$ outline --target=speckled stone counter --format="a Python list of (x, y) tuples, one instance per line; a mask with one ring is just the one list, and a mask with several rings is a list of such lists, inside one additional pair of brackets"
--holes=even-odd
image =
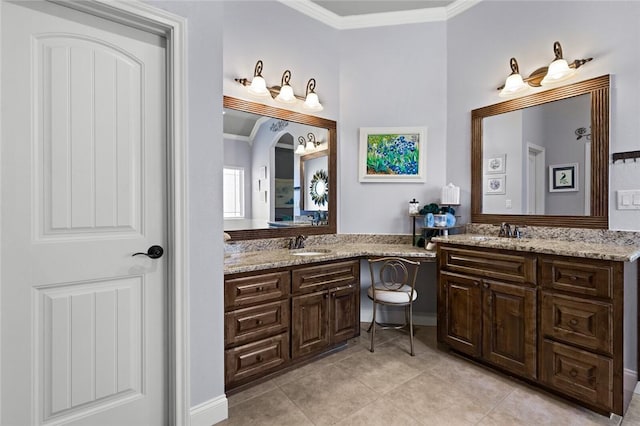
[(407, 244), (377, 244), (360, 242), (356, 243), (329, 244), (308, 246), (303, 250), (308, 252), (319, 251), (327, 252), (310, 256), (304, 256), (294, 255), (298, 250), (278, 249), (232, 253), (225, 254), (224, 265), (224, 273), (228, 274), (246, 272), (320, 262), (371, 256), (397, 256), (406, 257), (428, 261), (434, 261), (437, 253)]
[(618, 245), (579, 241), (566, 241), (554, 239), (539, 239), (529, 238), (517, 239), (474, 234), (460, 234), (446, 237), (435, 237), (431, 240), (438, 243), (444, 242), (476, 247), (522, 251), (537, 253), (607, 260), (632, 262), (640, 258), (640, 247), (636, 245)]

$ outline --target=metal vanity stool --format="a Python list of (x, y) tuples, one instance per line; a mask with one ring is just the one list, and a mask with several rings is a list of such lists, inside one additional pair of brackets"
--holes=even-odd
[[(368, 296), (373, 302), (373, 319), (367, 331), (371, 334), (370, 351), (374, 353), (374, 344), (376, 323), (384, 329), (390, 328), (403, 329), (408, 326), (408, 333), (410, 337), (410, 354), (414, 357), (412, 309), (412, 304), (417, 298), (417, 293), (415, 289), (415, 285), (419, 264), (421, 263), (398, 257), (387, 257), (376, 259), (368, 259), (371, 276), (371, 286), (367, 292)], [(405, 323), (400, 325), (381, 324), (376, 322), (377, 304), (392, 306), (405, 306)]]

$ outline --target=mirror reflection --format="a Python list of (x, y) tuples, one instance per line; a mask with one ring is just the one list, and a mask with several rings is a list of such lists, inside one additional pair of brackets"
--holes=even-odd
[(223, 122), (224, 140), (224, 231), (278, 228), (290, 228), (328, 225), (329, 195), (330, 188), (329, 175), (329, 133), (328, 129), (228, 108), (224, 108)]
[(610, 75), (590, 79), (471, 110), (471, 220), (476, 223), (499, 224), (503, 222), (524, 225), (564, 227), (607, 228), (609, 203), (608, 190)]
[(487, 117), (483, 121), (483, 172), (484, 184), (482, 212), (489, 214), (567, 215), (576, 216), (590, 215), (591, 151), (590, 123), (591, 119), (591, 96), (586, 94)]

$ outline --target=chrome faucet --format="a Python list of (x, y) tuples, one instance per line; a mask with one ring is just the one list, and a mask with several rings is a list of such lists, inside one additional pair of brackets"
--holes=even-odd
[(299, 249), (304, 248), (304, 241), (305, 241), (307, 237), (302, 235), (299, 235), (294, 238), (291, 239), (289, 243), (289, 249)]
[(522, 238), (522, 232), (519, 226), (517, 225), (514, 226), (513, 230), (511, 229), (511, 225), (505, 222), (503, 222), (500, 227), (500, 230), (498, 235), (499, 237), (514, 238), (518, 239)]
[(508, 223), (504, 222), (501, 225), (500, 230), (498, 236), (501, 237), (510, 237), (512, 236), (511, 229), (510, 225)]

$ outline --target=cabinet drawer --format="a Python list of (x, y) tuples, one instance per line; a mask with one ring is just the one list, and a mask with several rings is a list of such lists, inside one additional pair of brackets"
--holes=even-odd
[(612, 356), (613, 352), (612, 330), (613, 324), (613, 310), (611, 304), (594, 300), (589, 300), (550, 293), (545, 291), (542, 296), (541, 323), (543, 335), (558, 340), (582, 346), (591, 349), (601, 351)]
[(566, 394), (609, 411), (613, 409), (612, 403), (613, 397), (613, 363), (612, 359), (545, 339), (543, 343), (543, 350), (541, 366), (542, 370), (542, 379), (545, 384)]
[(523, 283), (536, 283), (536, 256), (513, 254), (507, 254), (485, 249), (467, 249), (444, 246), (441, 246), (439, 250), (439, 258), (440, 268), (448, 271), (486, 277)]
[(359, 261), (348, 261), (300, 268), (292, 271), (292, 293), (303, 293), (319, 291), (326, 288), (343, 286), (359, 282)]
[(225, 352), (225, 384), (228, 385), (250, 378), (254, 378), (261, 375), (276, 369), (287, 362), (289, 358), (289, 342), (288, 333), (282, 333), (282, 334), (227, 350)]
[(225, 278), (225, 309), (229, 310), (235, 307), (239, 307), (281, 299), (289, 295), (290, 283), (290, 273), (287, 271), (245, 276)]
[(253, 307), (239, 309), (225, 313), (225, 345), (229, 346), (248, 342), (287, 331), (289, 327), (289, 299), (281, 301), (269, 303)]
[(591, 259), (579, 260), (570, 260), (559, 258), (542, 258), (541, 263), (541, 283), (543, 287), (589, 296), (607, 298), (612, 298), (613, 294), (613, 282), (614, 268), (611, 262), (604, 262)]

